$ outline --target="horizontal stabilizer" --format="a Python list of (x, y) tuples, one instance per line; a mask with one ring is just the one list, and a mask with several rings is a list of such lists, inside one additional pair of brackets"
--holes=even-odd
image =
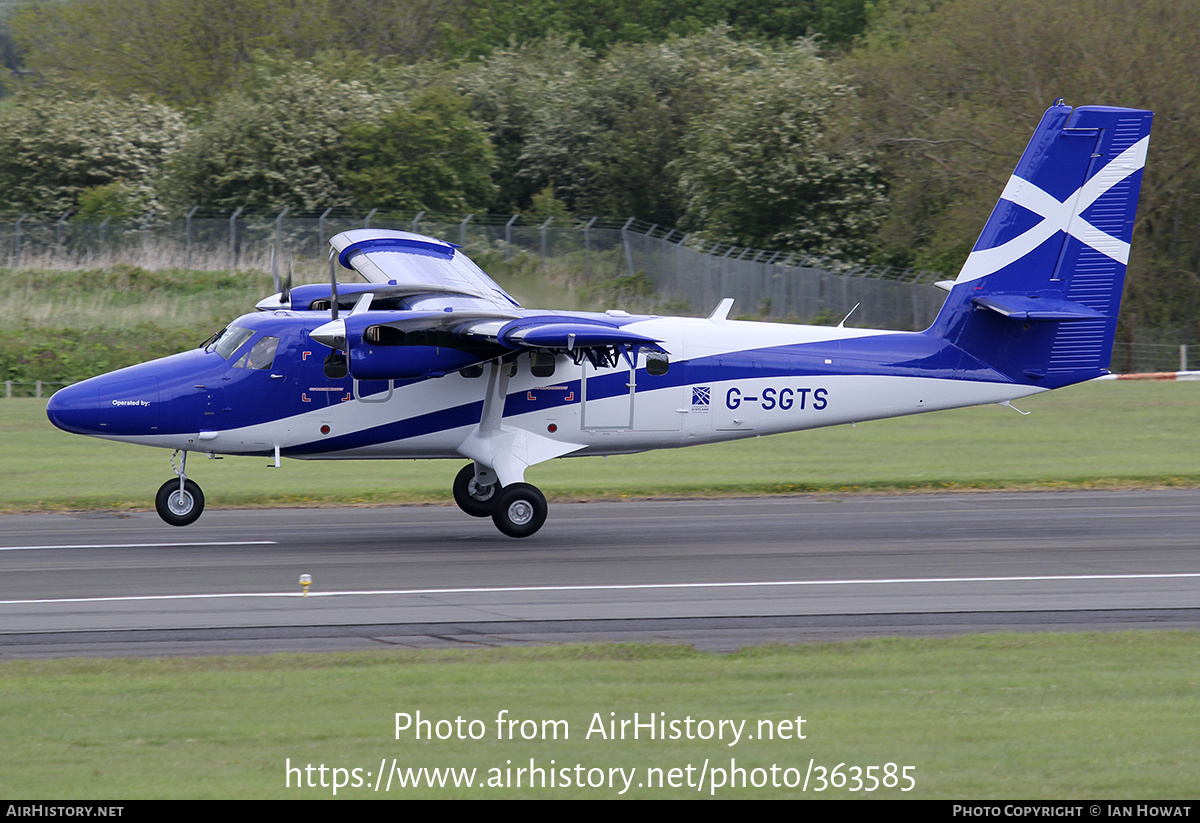
[(991, 310), (1011, 319), (1027, 321), (1076, 321), (1102, 319), (1106, 316), (1097, 310), (1077, 302), (1031, 295), (1007, 294), (995, 294), (984, 297), (975, 297), (972, 302), (978, 307)]

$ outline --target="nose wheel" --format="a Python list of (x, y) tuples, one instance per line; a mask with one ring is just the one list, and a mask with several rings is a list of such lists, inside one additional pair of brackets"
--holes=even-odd
[(167, 523), (174, 526), (185, 526), (191, 524), (202, 514), (204, 507), (204, 497), (199, 485), (187, 478), (181, 483), (179, 478), (167, 480), (160, 488), (156, 496), (156, 510), (160, 517)]

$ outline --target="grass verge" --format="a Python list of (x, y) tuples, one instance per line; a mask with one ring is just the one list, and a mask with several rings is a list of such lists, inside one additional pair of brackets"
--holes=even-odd
[[(363, 785), (339, 787), (337, 797), (542, 798), (678, 797), (1107, 798), (1195, 798), (1195, 752), (1200, 741), (1199, 685), (1194, 662), (1200, 650), (1200, 632), (972, 636), (938, 640), (888, 639), (793, 647), (754, 648), (723, 657), (675, 646), (607, 645), (159, 660), (17, 661), (0, 664), (0, 711), (7, 740), (0, 761), (0, 789), (8, 798), (332, 798), (333, 767), (349, 770), (338, 778), (353, 783), (355, 768)], [(382, 761), (405, 768), (475, 769), (475, 787), (400, 788), (395, 776), (390, 794), (369, 790)], [(635, 718), (678, 722), (678, 739), (618, 737), (598, 734), (596, 726)], [(853, 768), (891, 764), (911, 767), (915, 789), (855, 787)], [(518, 770), (532, 762), (558, 785), (514, 788)], [(808, 771), (810, 761), (850, 777), (844, 786), (817, 791), (819, 771)], [(397, 711), (432, 723), (419, 741), (411, 730), (396, 732)], [(745, 722), (738, 743), (719, 721)], [(800, 781), (809, 774), (809, 791), (773, 784)], [(634, 778), (621, 796), (618, 768)], [(721, 768), (734, 784), (712, 788)], [(497, 728), (496, 719), (503, 712), (518, 724)]]

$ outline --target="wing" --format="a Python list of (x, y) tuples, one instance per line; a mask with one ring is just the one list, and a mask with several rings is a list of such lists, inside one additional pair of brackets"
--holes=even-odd
[[(358, 272), (371, 283), (339, 291), (339, 303), (348, 297), (356, 302), (353, 311), (313, 330), (309, 337), (348, 354), (348, 372), (359, 380), (381, 380), (439, 376), (497, 358), (506, 360), (526, 351), (553, 356), (565, 353), (581, 364), (585, 359), (597, 366), (615, 366), (623, 355), (632, 364), (640, 348), (662, 351), (657, 340), (623, 328), (636, 318), (618, 312), (618, 316), (553, 312), (531, 312), (524, 309), (454, 245), (420, 235), (395, 231), (362, 229), (339, 234), (330, 241), (342, 265)], [(329, 308), (330, 290), (325, 286), (293, 288), (292, 299), (296, 308)]]

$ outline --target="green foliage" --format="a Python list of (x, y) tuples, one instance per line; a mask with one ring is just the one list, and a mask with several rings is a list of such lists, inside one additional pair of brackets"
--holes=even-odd
[(709, 100), (708, 86), (700, 80), (704, 61), (693, 54), (707, 38), (729, 39), (723, 32), (694, 38), (674, 38), (664, 44), (624, 45), (615, 49), (604, 59), (592, 60), (573, 71), (549, 76), (536, 100), (515, 174), (537, 189), (553, 182), (557, 195), (576, 213), (634, 216), (672, 226), (679, 218), (675, 179), (667, 167), (679, 150), (681, 137), (692, 115)]
[(850, 89), (817, 53), (813, 42), (804, 40), (790, 48), (757, 50), (748, 69), (732, 77), (725, 86), (720, 104), (696, 118), (683, 142), (683, 154), (672, 164), (679, 175), (686, 228), (742, 245), (820, 253), (852, 259), (868, 252), (867, 239), (875, 228), (885, 203), (883, 179), (869, 146), (853, 137), (857, 125)]
[[(867, 148), (837, 136), (853, 126), (853, 115), (836, 110), (847, 103), (849, 91), (809, 41), (797, 47), (736, 40), (725, 26), (691, 36), (670, 38), (664, 43), (618, 45), (601, 58), (555, 37), (517, 49), (494, 52), (479, 65), (464, 67), (461, 83), (494, 137), (502, 182), (501, 203), (514, 210), (528, 209), (534, 193), (553, 183), (555, 194), (574, 213), (631, 216), (674, 227), (682, 222), (735, 242), (769, 241), (809, 251), (837, 234), (841, 244), (821, 251), (845, 251), (853, 246), (848, 234), (868, 229), (882, 192)], [(735, 180), (707, 168), (714, 162), (733, 167)], [(739, 180), (745, 185), (730, 204), (724, 187)], [(725, 146), (732, 127), (745, 145)], [(760, 230), (748, 226), (766, 215), (772, 221)], [(779, 202), (761, 199), (780, 194)]]
[(879, 146), (884, 150), (892, 206), (875, 244), (888, 261), (953, 271), (961, 265), (1041, 113), (1059, 96), (1071, 105), (1102, 104), (1157, 110), (1135, 232), (1122, 316), (1141, 325), (1196, 327), (1200, 314), (1200, 294), (1195, 273), (1200, 269), (1200, 246), (1194, 229), (1200, 217), (1200, 85), (1178, 82), (1196, 63), (1193, 32), (1200, 30), (1200, 6), (1190, 0), (1149, 0), (1134, 7), (1112, 0), (1080, 0), (1069, 5), (1028, 0), (894, 0), (881, 8), (869, 34), (849, 65), (858, 80)]
[(492, 147), (481, 127), (470, 117), (465, 101), (444, 87), (431, 87), (416, 95), (410, 104), (399, 106), (375, 122), (357, 122), (347, 126), (343, 148), (345, 158), (341, 176), (344, 186), (361, 203), (387, 210), (412, 212), (421, 209), (444, 213), (485, 210), (496, 194), (491, 178), (494, 162)]
[(172, 165), (172, 198), (176, 206), (197, 205), (229, 212), (242, 205), (249, 211), (272, 213), (288, 207), (294, 212), (309, 213), (331, 207), (354, 206), (353, 194), (344, 186), (339, 174), (344, 162), (344, 131), (348, 124), (374, 121), (390, 98), (389, 90), (377, 83), (344, 77), (345, 70), (336, 56), (330, 55), (317, 62), (290, 63), (260, 59), (245, 86), (222, 97), (209, 117), (192, 131)]
[(436, 53), (442, 27), (458, 20), (461, 4), (456, 0), (317, 0), (301, 3), (284, 0), (27, 0), (18, 5), (9, 19), (16, 41), (27, 52), (26, 64), (38, 73), (75, 82), (96, 83), (113, 92), (149, 95), (181, 107), (206, 106), (223, 94), (252, 78), (259, 53), (286, 59), (310, 60), (325, 52), (351, 47), (376, 57), (392, 55), (411, 60)]
[(536, 130), (536, 118), (543, 105), (547, 87), (559, 77), (570, 77), (588, 70), (593, 58), (592, 54), (557, 37), (550, 37), (518, 48), (496, 50), (480, 61), (462, 66), (457, 77), (458, 86), (471, 102), (473, 114), (485, 127), (490, 135), (496, 159), (498, 192), (495, 204), (496, 211), (512, 213), (529, 208), (533, 197), (552, 181), (533, 174), (521, 174), (527, 141)]
[(524, 213), (525, 217), (533, 221), (541, 223), (550, 217), (561, 222), (570, 217), (570, 212), (566, 204), (556, 196), (554, 186), (551, 182), (542, 191), (533, 196), (531, 207)]
[(143, 211), (158, 202), (158, 178), (166, 162), (177, 152), (185, 132), (182, 116), (165, 106), (134, 97), (121, 98), (96, 94), (73, 95), (51, 89), (35, 94), (21, 94), (0, 108), (0, 210), (54, 217), (81, 208), (80, 194), (91, 190), (84, 200), (96, 208), (98, 194), (94, 188), (108, 186), (107, 197), (120, 199), (126, 209)]
[(448, 32), (447, 48), (458, 54), (480, 56), (495, 48), (531, 42), (557, 32), (588, 49), (603, 53), (623, 44), (662, 42), (672, 35), (691, 36), (717, 25), (728, 25), (738, 36), (761, 37), (792, 41), (818, 32), (829, 46), (845, 46), (865, 29), (869, 0), (601, 0), (585, 4), (563, 0), (526, 0), (516, 3), (499, 0), (469, 0), (464, 18), (466, 24)]
[(146, 213), (146, 204), (141, 201), (136, 190), (124, 180), (111, 183), (89, 187), (80, 191), (78, 198), (79, 209), (76, 218), (82, 221), (98, 223), (108, 218), (123, 222), (131, 220)]

